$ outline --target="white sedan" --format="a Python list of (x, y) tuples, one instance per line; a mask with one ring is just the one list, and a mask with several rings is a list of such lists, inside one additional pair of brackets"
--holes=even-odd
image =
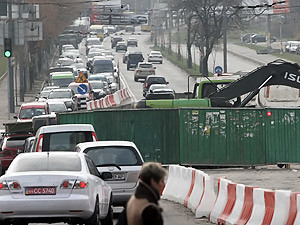
[(71, 152), (39, 152), (37, 153), (23, 153), (17, 156), (12, 163), (5, 174), (0, 179), (0, 224), (27, 224), (31, 222), (47, 223), (56, 222), (79, 223), (89, 225), (112, 225), (112, 208), (111, 204), (112, 194), (112, 190), (103, 179), (111, 179), (112, 173), (105, 173), (100, 176), (99, 172), (92, 161), (89, 156), (83, 153)]

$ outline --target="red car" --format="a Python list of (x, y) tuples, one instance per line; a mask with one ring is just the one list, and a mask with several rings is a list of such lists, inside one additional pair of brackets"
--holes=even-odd
[(39, 102), (35, 101), (35, 102), (24, 103), (21, 105), (20, 110), (18, 116), (13, 117), (16, 119), (17, 119), (18, 122), (25, 121), (31, 121), (32, 119), (32, 117), (36, 116), (49, 114), (49, 107), (47, 102)]
[(2, 166), (2, 169), (1, 174), (5, 174), (4, 173), (7, 169), (13, 160), (17, 155), (18, 154), (18, 150), (22, 150), (23, 151), (26, 137), (27, 138), (33, 136), (32, 134), (15, 134), (11, 135), (5, 135), (2, 140), (1, 145), (0, 154), (0, 158)]

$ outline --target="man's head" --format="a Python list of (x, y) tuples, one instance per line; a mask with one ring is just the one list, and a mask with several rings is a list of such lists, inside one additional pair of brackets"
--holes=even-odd
[(164, 186), (165, 185), (164, 180), (167, 174), (167, 172), (159, 163), (151, 162), (147, 162), (149, 163), (144, 163), (140, 172), (139, 177), (141, 180), (150, 186), (151, 186), (160, 193)]

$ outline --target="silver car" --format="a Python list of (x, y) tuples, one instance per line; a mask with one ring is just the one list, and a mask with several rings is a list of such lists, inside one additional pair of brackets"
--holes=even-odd
[(138, 183), (138, 175), (140, 170), (143, 163), (143, 159), (137, 147), (133, 142), (125, 141), (99, 141), (95, 142), (87, 142), (78, 144), (75, 148), (75, 151), (83, 152), (90, 156), (97, 168), (100, 173), (107, 172), (112, 172), (112, 179), (107, 180), (107, 183), (111, 186), (113, 194), (113, 201), (112, 199), (113, 206), (124, 206), (135, 191)]
[(33, 222), (42, 223), (60, 222), (75, 223), (83, 223), (87, 225), (112, 225), (112, 212), (111, 203), (112, 191), (109, 185), (104, 181), (104, 177), (109, 178), (111, 174), (107, 173), (100, 175), (92, 161), (86, 154), (74, 152), (40, 152), (36, 153), (23, 153), (17, 156), (12, 163), (5, 174), (0, 179), (0, 211), (5, 213), (0, 213), (0, 224), (19, 223), (23, 225)]

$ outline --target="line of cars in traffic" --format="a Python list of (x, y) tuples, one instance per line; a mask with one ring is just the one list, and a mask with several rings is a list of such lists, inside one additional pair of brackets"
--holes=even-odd
[(147, 100), (152, 99), (175, 99), (175, 94), (174, 90), (168, 87), (168, 83), (163, 76), (156, 75), (156, 66), (153, 65), (153, 63), (163, 64), (163, 57), (160, 51), (151, 51), (147, 56), (147, 62), (145, 59), (141, 51), (138, 51), (132, 48), (129, 49), (129, 47), (137, 47), (138, 44), (136, 39), (132, 37), (128, 38), (127, 42), (120, 36), (111, 36), (111, 44), (112, 48), (116, 47), (116, 52), (119, 52), (118, 46), (125, 46), (121, 49), (124, 51), (122, 60), (126, 67), (128, 71), (134, 69), (133, 79), (137, 82), (143, 80), (143, 95)]
[[(37, 97), (35, 102), (25, 103), (21, 107), (17, 118), (18, 123), (10, 125), (11, 127), (31, 123), (33, 129), (25, 133), (22, 129), (18, 131), (9, 128), (0, 139), (0, 159), (2, 163), (0, 182), (0, 199), (2, 203), (0, 207), (0, 224), (19, 224), (26, 225), (33, 222), (65, 222), (71, 224), (77, 223), (91, 225), (97, 224), (112, 225), (112, 206), (124, 206), (129, 198), (133, 194), (138, 183), (138, 174), (143, 163), (143, 159), (136, 145), (129, 141), (98, 141), (93, 125), (85, 124), (49, 125), (51, 120), (47, 116), (52, 112), (72, 111), (80, 109), (79, 98), (76, 94), (90, 93), (96, 96), (96, 86), (100, 89), (113, 89), (112, 85), (106, 85), (104, 80), (110, 79), (104, 72), (112, 74), (116, 73), (112, 58), (103, 55), (104, 49), (99, 45), (102, 55), (95, 55), (89, 63), (86, 76), (82, 77), (81, 72), (76, 79), (87, 79), (87, 83), (75, 83), (75, 73), (79, 67), (72, 71), (64, 68), (69, 68), (73, 65), (68, 58), (81, 64), (81, 56), (71, 59), (69, 54), (64, 54), (64, 58), (59, 60), (56, 68), (49, 72), (49, 85), (45, 86)], [(43, 116), (49, 121), (39, 124)], [(63, 109), (58, 109), (57, 101), (63, 106)], [(89, 55), (90, 50), (98, 47), (93, 44), (88, 51)], [(62, 46), (63, 52), (67, 51), (67, 46)], [(36, 125), (43, 125), (36, 131)], [(66, 81), (72, 77), (72, 82)], [(87, 47), (88, 37), (85, 43)], [(102, 96), (100, 91), (98, 97)]]
[(0, 212), (0, 224), (27, 224), (33, 222), (65, 222), (70, 223), (99, 224), (112, 225), (112, 206), (124, 206), (137, 187), (139, 172), (144, 161), (138, 149), (134, 143), (129, 141), (98, 141), (94, 128), (89, 124), (67, 124), (65, 125), (55, 125), (43, 126), (38, 129), (35, 135), (31, 137), (31, 143), (28, 147), (23, 144), (27, 139), (17, 140), (4, 139), (5, 145), (15, 144), (16, 157), (12, 161), (5, 174), (0, 177), (0, 199), (2, 203), (0, 207)]

